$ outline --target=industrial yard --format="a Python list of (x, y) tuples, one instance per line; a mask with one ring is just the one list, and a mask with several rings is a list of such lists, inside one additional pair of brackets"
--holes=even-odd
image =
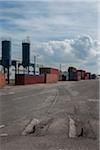
[[(57, 83), (51, 84), (40, 84), (21, 86), (6, 86), (0, 90), (0, 116), (1, 114), (0, 121), (0, 130), (1, 150), (60, 150), (98, 150), (99, 148), (98, 142), (99, 126), (99, 80), (82, 80), (80, 81), (67, 81), (63, 82), (61, 81)], [(70, 121), (69, 117), (74, 119), (73, 120), (77, 123), (76, 121), (78, 120), (77, 131), (76, 129), (77, 134), (73, 136), (69, 135), (70, 127)], [(31, 128), (30, 124), (32, 120), (36, 120), (41, 123), (32, 127)], [(30, 132), (27, 131), (27, 126), (30, 126)], [(26, 132), (26, 134), (22, 134)]]
[(100, 146), (99, 128), (100, 130), (99, 106), (100, 94), (99, 96), (100, 73), (100, 50), (100, 42), (98, 38), (98, 18), (99, 14), (98, 7), (98, 1), (94, 0), (90, 2), (90, 0), (83, 1), (63, 0), (47, 0), (27, 1), (29, 0), (21, 1), (0, 1), (0, 77), (0, 150), (99, 150)]
[[(17, 60), (12, 60), (11, 55), (11, 40), (2, 40), (2, 56), (0, 62), (1, 67), (0, 76), (0, 145), (1, 150), (90, 150), (99, 150), (99, 75), (89, 71), (89, 70), (84, 68), (73, 66), (67, 66), (64, 71), (56, 67), (51, 67), (48, 65), (43, 66), (36, 63), (36, 57), (34, 57), (34, 64), (30, 60), (30, 42), (26, 41), (22, 42), (22, 59), (20, 62)], [(14, 68), (14, 75), (13, 84), (11, 84), (12, 79), (11, 78), (12, 74), (11, 69), (12, 65)], [(36, 72), (36, 68), (38, 65), (38, 72)], [(22, 69), (21, 73), (20, 65)]]

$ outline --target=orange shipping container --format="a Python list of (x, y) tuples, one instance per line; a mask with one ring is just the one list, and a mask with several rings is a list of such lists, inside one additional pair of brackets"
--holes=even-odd
[(58, 69), (45, 67), (43, 68), (39, 68), (40, 75), (41, 74), (59, 74), (59, 73)]
[(0, 73), (0, 88), (2, 88), (5, 84), (6, 83), (5, 80), (4, 74)]
[(56, 83), (58, 80), (58, 75), (56, 74), (46, 74), (45, 77), (45, 83)]

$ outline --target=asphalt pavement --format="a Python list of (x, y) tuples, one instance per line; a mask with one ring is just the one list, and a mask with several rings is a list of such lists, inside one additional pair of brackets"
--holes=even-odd
[[(41, 84), (37, 85), (17, 86), (7, 86), (3, 89), (0, 89), (0, 128), (1, 150), (57, 150), (88, 150), (86, 149), (98, 150), (98, 138), (94, 140), (90, 138), (69, 139), (67, 135), (67, 129), (66, 124), (63, 123), (66, 122), (67, 115), (72, 114), (80, 114), (81, 119), (83, 117), (85, 121), (88, 119), (95, 124), (93, 130), (97, 130), (95, 135), (98, 137), (99, 112), (99, 80), (90, 80), (92, 81), (86, 80), (88, 81), (70, 82), (69, 81), (63, 82), (59, 82), (55, 84)], [(47, 134), (45, 136), (41, 136), (35, 137), (31, 135), (26, 136), (22, 136), (21, 134), (25, 127), (34, 117), (39, 120), (45, 118), (53, 118), (54, 122), (50, 127)], [(74, 147), (72, 143), (76, 144)]]

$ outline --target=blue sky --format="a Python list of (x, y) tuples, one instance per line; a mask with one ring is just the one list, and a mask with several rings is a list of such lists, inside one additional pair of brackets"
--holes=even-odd
[(0, 37), (12, 37), (12, 57), (17, 59), (20, 58), (21, 60), (21, 44), (22, 40), (29, 36), (31, 43), (31, 61), (34, 54), (39, 55), (39, 59), (40, 63), (42, 63), (50, 65), (54, 65), (58, 67), (61, 62), (62, 68), (65, 69), (69, 65), (75, 65), (82, 68), (87, 69), (93, 72), (97, 70), (98, 65), (96, 59), (97, 59), (98, 47), (97, 41), (98, 37), (98, 16), (97, 1), (66, 1), (68, 0), (62, 1), (61, 0), (57, 1), (29, 1), (0, 1)]

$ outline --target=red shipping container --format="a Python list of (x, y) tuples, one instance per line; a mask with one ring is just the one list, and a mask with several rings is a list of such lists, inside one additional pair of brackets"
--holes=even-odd
[(81, 79), (84, 80), (85, 80), (86, 71), (82, 70), (77, 70), (81, 72)]
[(20, 74), (16, 74), (15, 79), (15, 84), (18, 85), (22, 85), (31, 84), (44, 83), (44, 79), (45, 79), (44, 75), (30, 75)]
[(69, 67), (68, 70), (68, 72), (76, 72), (78, 70), (74, 67)]
[(76, 80), (78, 81), (81, 80), (81, 74), (80, 70), (77, 70)]
[(6, 84), (5, 77), (3, 73), (0, 73), (0, 88), (1, 88)]
[(24, 81), (24, 74), (16, 74), (15, 77), (15, 85), (24, 85), (25, 84)]
[(56, 83), (58, 80), (58, 75), (56, 74), (46, 74), (45, 77), (45, 83)]
[(82, 70), (82, 80), (85, 80), (86, 71)]
[(76, 81), (77, 79), (77, 69), (73, 67), (69, 67), (68, 70), (69, 77), (69, 81)]
[(56, 83), (58, 80), (58, 75), (56, 74), (49, 74), (35, 75), (30, 75), (20, 74), (16, 74), (15, 79), (15, 84), (18, 85), (24, 85), (31, 84), (46, 83)]
[(91, 77), (91, 73), (90, 72), (86, 72), (85, 79), (86, 80), (90, 79)]
[(44, 75), (31, 75), (27, 77), (26, 75), (25, 79), (25, 84), (31, 84), (44, 83)]
[(59, 73), (58, 69), (51, 68), (51, 74), (55, 74), (59, 75)]
[(43, 68), (39, 68), (40, 75), (41, 74), (55, 74), (59, 75), (59, 73), (58, 69), (45, 67)]

